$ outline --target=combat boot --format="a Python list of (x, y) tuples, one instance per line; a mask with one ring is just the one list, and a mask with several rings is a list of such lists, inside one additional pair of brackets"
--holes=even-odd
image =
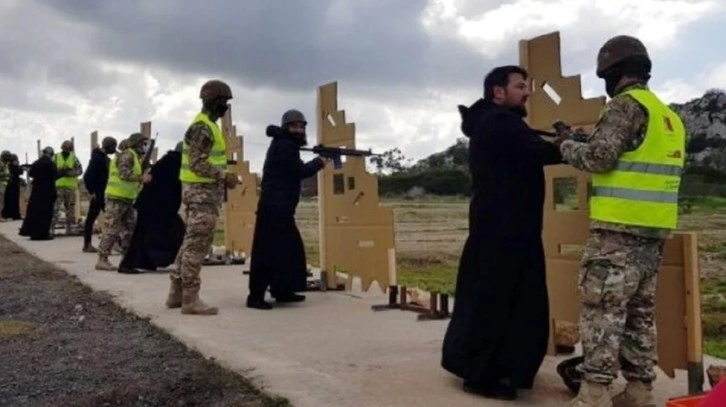
[(208, 306), (198, 296), (199, 288), (195, 288), (183, 289), (181, 313), (191, 315), (216, 315), (218, 312), (218, 308)]
[(92, 244), (88, 243), (83, 246), (82, 252), (87, 253), (97, 253), (98, 251)]
[(97, 270), (104, 271), (115, 271), (116, 269), (109, 261), (107, 256), (99, 256), (98, 262), (95, 266), (96, 271)]
[(616, 407), (657, 407), (656, 406), (652, 392), (652, 383), (645, 383), (641, 381), (628, 381), (624, 391), (616, 395), (613, 399), (613, 406)]
[(585, 382), (584, 379), (581, 383), (579, 392), (576, 398), (570, 401), (568, 405), (570, 407), (614, 407), (608, 390), (608, 386), (598, 383)]
[(182, 307), (183, 293), (182, 284), (181, 286), (181, 281), (175, 280), (171, 280), (170, 290), (166, 302), (166, 306), (169, 308), (178, 308)]

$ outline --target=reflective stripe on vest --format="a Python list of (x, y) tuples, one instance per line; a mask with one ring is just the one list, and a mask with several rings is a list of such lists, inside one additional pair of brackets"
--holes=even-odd
[[(67, 159), (63, 159), (62, 152), (55, 155), (54, 159), (57, 170), (68, 169), (74, 170), (76, 162), (76, 158), (74, 154), (70, 153)], [(62, 177), (56, 180), (55, 183), (56, 187), (59, 188), (76, 189), (78, 185), (78, 179), (74, 176), (70, 176), (66, 177)]]
[[(135, 200), (139, 193), (141, 188), (140, 182), (136, 180), (134, 181), (126, 181), (121, 179), (118, 164), (119, 154), (117, 154), (112, 161), (109, 170), (109, 178), (105, 193), (106, 197), (118, 198), (122, 198), (131, 200)], [(130, 151), (133, 157), (133, 175), (140, 176), (142, 172), (141, 162), (135, 150), (129, 149), (122, 152)]]
[[(213, 137), (213, 145), (208, 158), (208, 163), (221, 171), (226, 171), (227, 167), (227, 160), (226, 143), (222, 134), (217, 124), (211, 121), (206, 113), (201, 113), (196, 116), (192, 125), (200, 122), (206, 124), (210, 131)], [(216, 183), (217, 179), (203, 177), (199, 176), (192, 171), (190, 167), (189, 146), (185, 140), (183, 144), (181, 169), (180, 170), (180, 180), (184, 183)]]
[(623, 93), (632, 97), (645, 107), (648, 113), (647, 131), (641, 146), (636, 150), (622, 155), (615, 169), (607, 173), (597, 173), (592, 175), (592, 187), (590, 203), (590, 217), (594, 220), (626, 225), (667, 229), (676, 229), (678, 219), (678, 195), (685, 158), (685, 130), (681, 118), (650, 91), (643, 89), (634, 89)]

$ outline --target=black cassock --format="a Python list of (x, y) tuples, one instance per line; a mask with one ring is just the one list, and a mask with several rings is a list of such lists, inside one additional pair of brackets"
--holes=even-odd
[(4, 197), (4, 203), (1, 216), (6, 219), (21, 220), (19, 200), (20, 196), (20, 176), (23, 172), (17, 163), (12, 163), (7, 167), (9, 168), (10, 178), (7, 184)]
[(522, 113), (480, 99), (469, 108), (459, 107), (463, 118), (461, 130), (470, 139), (469, 164), (472, 177), (472, 197), (469, 210), (469, 235), (464, 246), (457, 277), (454, 309), (443, 343), (442, 366), (448, 371), (476, 385), (510, 379), (515, 388), (527, 389), (531, 387), (546, 353), (549, 331), (549, 315), (544, 256), (541, 236), (543, 203), (545, 190), (543, 166), (562, 163), (558, 147), (543, 140), (525, 124)]
[(307, 264), (303, 241), (295, 222), (295, 213), (300, 197), (302, 180), (312, 176), (324, 167), (324, 162), (318, 157), (304, 164), (300, 157), (301, 143), (276, 126), (268, 126), (267, 133), (272, 139), (264, 163), (260, 197), (258, 203), (250, 264), (250, 278), (249, 282), (250, 296), (261, 301), (268, 286), (273, 297), (279, 297), (306, 290)]
[(32, 186), (25, 217), (20, 230), (19, 235), (29, 237), (33, 240), (46, 240), (51, 238), (50, 231), (54, 205), (57, 196), (55, 184), (58, 174), (55, 163), (50, 158), (43, 156), (34, 162), (29, 169), (29, 175), (32, 179)]
[(181, 198), (182, 188), (179, 173), (181, 165), (181, 153), (174, 151), (170, 151), (155, 163), (150, 172), (152, 176), (152, 181), (144, 185), (136, 200), (134, 205), (137, 211), (137, 221), (128, 250), (119, 265), (120, 269), (133, 269), (154, 270), (165, 267), (173, 263), (184, 238), (185, 228), (184, 222), (178, 213), (181, 205)]

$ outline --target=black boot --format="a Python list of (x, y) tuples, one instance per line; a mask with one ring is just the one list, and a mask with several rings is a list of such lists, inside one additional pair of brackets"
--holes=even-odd
[(516, 390), (510, 383), (503, 381), (494, 381), (480, 384), (467, 381), (464, 381), (463, 390), (467, 392), (477, 394), (489, 398), (504, 400), (515, 400), (517, 397)]
[(265, 299), (263, 298), (256, 297), (250, 296), (247, 297), (246, 306), (249, 308), (264, 310), (270, 310), (273, 308), (271, 304), (263, 300)]
[(305, 301), (306, 297), (303, 295), (301, 295), (293, 293), (287, 293), (283, 294), (279, 294), (273, 297), (275, 297), (276, 302), (281, 303), (287, 303), (300, 302)]

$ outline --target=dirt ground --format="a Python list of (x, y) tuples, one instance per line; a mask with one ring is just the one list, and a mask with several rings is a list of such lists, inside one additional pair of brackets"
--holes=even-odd
[(205, 406), (289, 406), (287, 400), (270, 397), (255, 388), (244, 378), (222, 368), (191, 350), (145, 320), (126, 312), (114, 304), (107, 295), (92, 291), (64, 272), (31, 256), (0, 235), (0, 355), (0, 406)]

